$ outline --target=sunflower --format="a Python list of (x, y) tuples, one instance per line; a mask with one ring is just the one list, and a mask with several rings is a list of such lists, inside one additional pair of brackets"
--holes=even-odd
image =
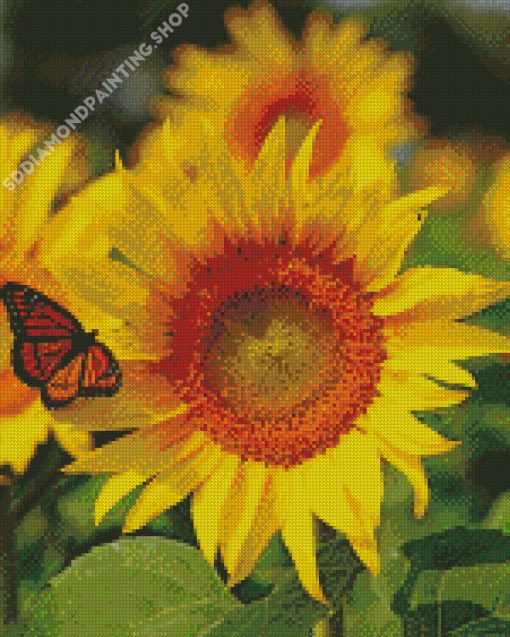
[(322, 125), (317, 135), (316, 148), (310, 169), (312, 177), (326, 173), (333, 164), (343, 163), (344, 168), (352, 164), (355, 153), (360, 161), (371, 161), (371, 153), (380, 146), (387, 148), (424, 132), (424, 123), (411, 113), (410, 103), (405, 96), (414, 63), (407, 52), (389, 53), (382, 41), (376, 39), (364, 40), (369, 25), (358, 19), (349, 19), (335, 26), (327, 12), (315, 11), (309, 17), (301, 40), (297, 41), (281, 24), (274, 9), (265, 2), (257, 2), (246, 11), (235, 7), (226, 13), (225, 22), (233, 43), (212, 52), (194, 45), (184, 45), (176, 50), (175, 65), (167, 71), (165, 82), (171, 90), (178, 93), (178, 99), (162, 98), (156, 109), (165, 118), (169, 115), (175, 123), (183, 122), (193, 108), (219, 114), (217, 133), (227, 140), (231, 152), (252, 167), (268, 133), (281, 115), (286, 117), (286, 163), (289, 171), (293, 157), (310, 128), (321, 119)]
[[(46, 293), (58, 301), (66, 303), (58, 285), (37, 261), (37, 241), (57, 199), (64, 200), (88, 179), (83, 140), (74, 135), (55, 148), (51, 154), (13, 190), (3, 186), (0, 190), (1, 218), (0, 241), (0, 288), (8, 281), (21, 282)], [(27, 386), (18, 379), (11, 368), (11, 351), (14, 339), (4, 305), (0, 303), (0, 465), (9, 464), (18, 472), (24, 472), (38, 444), (45, 441), (51, 428), (65, 448), (75, 455), (77, 451), (88, 448), (88, 436), (74, 429), (70, 424), (55, 422), (41, 403), (39, 390)], [(46, 149), (42, 142), (51, 138), (52, 130), (47, 124), (37, 123), (19, 114), (11, 114), (0, 121), (0, 151), (2, 180), (9, 177), (39, 144)]]
[[(375, 576), (379, 564), (375, 536), (383, 493), (381, 458), (406, 474), (415, 491), (415, 514), (421, 518), (427, 507), (428, 485), (420, 456), (445, 452), (456, 446), (420, 422), (412, 412), (459, 404), (476, 384), (469, 373), (451, 361), (493, 352), (510, 352), (510, 341), (496, 333), (456, 321), (508, 295), (510, 286), (447, 268), (420, 267), (398, 274), (404, 253), (425, 219), (425, 206), (447, 192), (448, 188), (437, 184), (398, 198), (394, 171), (381, 154), (345, 173), (342, 161), (332, 166), (324, 177), (310, 180), (320, 121), (312, 127), (286, 176), (286, 120), (282, 116), (267, 136), (251, 171), (231, 155), (224, 139), (216, 135), (219, 114), (196, 111), (181, 126), (167, 123), (150, 137), (156, 162), (141, 162), (134, 170), (121, 169), (93, 185), (87, 196), (76, 199), (49, 224), (41, 248), (41, 257), (57, 278), (78, 296), (116, 317), (118, 355), (127, 385), (114, 397), (96, 401), (77, 400), (56, 414), (84, 431), (132, 429), (126, 436), (80, 457), (65, 469), (71, 473), (114, 473), (96, 500), (97, 522), (125, 495), (141, 484), (146, 486), (128, 515), (123, 532), (133, 532), (193, 492), (192, 517), (202, 551), (212, 565), (219, 549), (233, 585), (249, 575), (270, 538), (280, 529), (305, 589), (314, 597), (325, 602), (316, 570), (313, 515), (347, 535), (355, 551)], [(141, 393), (149, 407), (142, 413), (135, 403)]]

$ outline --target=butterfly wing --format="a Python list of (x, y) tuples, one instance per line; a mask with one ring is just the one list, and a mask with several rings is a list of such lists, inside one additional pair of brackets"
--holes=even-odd
[[(26, 384), (33, 387), (41, 387), (80, 350), (80, 341), (89, 336), (85, 333), (78, 320), (69, 312), (40, 292), (19, 283), (9, 282), (2, 288), (1, 295), (7, 309), (11, 328), (15, 336), (12, 357), (13, 367), (17, 376)], [(81, 343), (81, 349), (86, 348), (86, 343)]]
[(85, 352), (79, 352), (62, 368), (57, 370), (51, 378), (41, 388), (41, 398), (46, 406), (51, 409), (64, 406), (72, 402), (77, 396), (84, 397), (113, 396), (120, 389), (122, 377), (119, 366), (113, 355), (103, 344), (94, 342)]
[(79, 321), (67, 310), (40, 292), (22, 284), (9, 282), (1, 289), (1, 297), (5, 304), (8, 311), (11, 329), (16, 337), (21, 337), (25, 340), (56, 340), (64, 338), (71, 338), (85, 333)]
[(117, 392), (121, 385), (122, 377), (118, 363), (109, 349), (101, 343), (96, 342), (87, 349), (83, 373), (81, 378), (79, 396), (112, 396)]
[(94, 334), (86, 333), (77, 319), (63, 307), (38, 291), (18, 283), (9, 282), (2, 288), (0, 295), (8, 311), (11, 329), (15, 335), (12, 357), (14, 370), (18, 377), (29, 386), (40, 388), (42, 401), (49, 408), (59, 407), (68, 404), (77, 396), (111, 396), (120, 388), (121, 374), (119, 366), (112, 353), (102, 343), (96, 343)]
[(27, 385), (33, 387), (41, 387), (44, 383), (48, 382), (61, 366), (65, 365), (70, 353), (72, 355), (73, 344), (71, 339), (64, 339), (52, 342), (38, 342), (24, 341), (20, 339), (16, 339), (13, 350), (12, 357), (13, 368), (17, 376)]
[(82, 376), (85, 357), (85, 353), (79, 353), (63, 368), (58, 370), (49, 381), (44, 384), (41, 389), (41, 398), (44, 404), (49, 408), (56, 408), (64, 406), (73, 401), (79, 393), (80, 384), (80, 380)]

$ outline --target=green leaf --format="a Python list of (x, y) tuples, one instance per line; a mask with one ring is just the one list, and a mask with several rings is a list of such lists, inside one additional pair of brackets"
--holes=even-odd
[(206, 631), (200, 634), (209, 637), (269, 637), (275, 635), (279, 637), (305, 637), (316, 623), (327, 615), (327, 608), (307, 595), (297, 578), (290, 579), (276, 588), (274, 592), (264, 599), (244, 606), (241, 610), (232, 612)]
[(402, 547), (405, 556), (421, 569), (436, 569), (443, 570), (458, 566), (472, 566), (484, 563), (500, 563), (510, 559), (510, 538), (506, 536), (499, 530), (473, 529), (467, 529), (463, 527), (455, 527), (444, 532), (431, 535), (427, 537), (405, 543)]
[[(279, 540), (272, 543), (273, 556), (265, 556), (264, 566), (274, 567), (277, 562), (281, 576), (273, 591), (265, 598), (249, 604), (225, 617), (202, 634), (208, 637), (257, 637), (278, 635), (278, 637), (305, 637), (318, 622), (329, 614), (328, 608), (310, 597), (301, 584), (294, 567), (283, 568), (282, 563), (285, 554), (279, 546)], [(342, 540), (336, 540), (323, 544), (317, 554), (321, 585), (332, 608), (338, 607), (357, 572), (361, 571), (360, 566), (348, 544)]]
[(343, 608), (344, 637), (372, 636), (377, 637), (405, 637), (403, 630), (403, 621), (390, 609), (390, 598), (386, 594), (385, 583), (379, 575), (376, 579), (366, 570), (357, 577), (353, 590), (346, 601)]
[(481, 525), (484, 529), (500, 529), (504, 535), (510, 534), (510, 491), (506, 491), (498, 496), (493, 503), (489, 512)]
[(483, 635), (497, 637), (505, 636), (510, 634), (510, 621), (506, 621), (495, 617), (487, 617), (470, 622), (453, 631), (451, 635), (462, 637), (473, 637), (476, 635)]
[(499, 614), (510, 601), (510, 565), (505, 563), (496, 565), (492, 564), (470, 567), (455, 568), (445, 571), (423, 571), (418, 578), (410, 600), (412, 609), (421, 604), (429, 604), (438, 601), (451, 601), (458, 600), (469, 601)]
[(49, 589), (39, 596), (30, 609), (34, 634), (81, 637), (105, 637), (156, 634), (143, 632), (152, 622), (164, 634), (194, 636), (202, 628), (214, 623), (226, 613), (242, 606), (224, 587), (221, 581), (199, 551), (182, 543), (157, 537), (121, 538), (118, 542), (97, 547), (73, 561), (69, 567), (51, 580)]
[(16, 546), (18, 550), (22, 551), (41, 540), (48, 527), (47, 521), (43, 514), (40, 506), (36, 506), (25, 516), (16, 530)]
[(480, 606), (469, 602), (457, 600), (459, 601), (447, 601), (440, 603), (421, 605), (415, 610), (407, 614), (404, 619), (406, 637), (437, 637), (449, 635), (451, 631), (469, 622), (480, 619), (490, 612)]

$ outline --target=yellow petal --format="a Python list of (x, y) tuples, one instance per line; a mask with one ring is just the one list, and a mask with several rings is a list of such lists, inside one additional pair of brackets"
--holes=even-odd
[(44, 265), (51, 271), (55, 265), (67, 260), (68, 255), (87, 255), (93, 258), (106, 256), (112, 247), (107, 235), (108, 227), (114, 214), (125, 209), (128, 202), (128, 198), (124, 182), (123, 172), (118, 173), (111, 173), (94, 182), (77, 197), (73, 197), (70, 202), (56, 214), (45, 227), (44, 234), (44, 239), (40, 247), (40, 257)]
[(297, 153), (292, 165), (290, 176), (291, 177), (293, 198), (300, 203), (306, 202), (307, 198), (307, 184), (309, 177), (309, 171), (313, 153), (313, 149), (316, 137), (322, 122), (320, 119), (310, 130)]
[(371, 537), (368, 520), (358, 515), (350, 506), (343, 488), (344, 484), (341, 471), (337, 462), (332, 462), (331, 458), (320, 455), (309, 462), (310, 466), (306, 476), (306, 485), (303, 496), (309, 503), (310, 510), (318, 517), (334, 528), (350, 537)]
[(130, 511), (123, 526), (122, 533), (130, 533), (139, 529), (147, 524), (166, 510), (181, 501), (184, 497), (181, 491), (176, 489), (172, 486), (165, 482), (155, 478), (152, 482), (148, 484)]
[(246, 578), (253, 570), (260, 555), (267, 545), (269, 541), (280, 527), (280, 523), (275, 512), (275, 503), (277, 496), (274, 486), (268, 478), (250, 529), (244, 540), (237, 559), (237, 563), (234, 570), (230, 575), (228, 582), (229, 587), (235, 586), (239, 582)]
[(496, 169), (494, 182), (484, 195), (483, 201), (480, 207), (480, 213), (485, 222), (492, 244), (497, 251), (501, 253), (504, 258), (510, 258), (510, 152), (495, 163)]
[(259, 6), (255, 5), (245, 16), (238, 10), (226, 15), (227, 28), (232, 35), (233, 39), (237, 41), (243, 49), (258, 60), (271, 61), (282, 64), (287, 63), (294, 57), (290, 39), (282, 28), (275, 9), (269, 5)]
[(440, 454), (450, 450), (461, 443), (454, 441), (448, 441), (439, 434), (418, 420), (414, 415), (397, 405), (391, 405), (383, 400), (375, 400), (369, 407), (364, 417), (359, 419), (357, 423), (363, 429), (374, 434), (380, 440), (381, 438), (395, 447), (411, 455), (429, 455)]
[[(371, 535), (375, 527), (379, 524), (380, 510), (383, 494), (383, 482), (381, 476), (380, 459), (375, 441), (372, 436), (353, 429), (349, 434), (341, 437), (341, 441), (333, 451), (332, 458), (340, 472), (343, 485), (347, 488), (356, 501), (358, 509), (354, 511), (362, 518), (363, 524), (368, 530)], [(362, 479), (360, 479), (360, 463), (361, 465)]]
[(391, 319), (386, 322), (385, 332), (388, 338), (385, 347), (390, 357), (397, 359), (402, 355), (414, 356), (427, 352), (441, 357), (441, 359), (460, 360), (473, 356), (482, 356), (493, 353), (510, 353), (510, 339), (504, 336), (477, 326), (443, 320), (416, 322), (400, 325), (396, 324), (392, 325)]
[(96, 306), (103, 312), (108, 313), (117, 318), (123, 318), (123, 314), (130, 310), (134, 312), (142, 308), (148, 296), (148, 290), (142, 278), (131, 268), (121, 263), (113, 261), (106, 256), (90, 259), (88, 255), (69, 255), (65, 261), (56, 265), (49, 270), (65, 287), (69, 288), (73, 294), (70, 300), (82, 297), (90, 304)]
[(350, 538), (350, 542), (353, 548), (361, 560), (367, 567), (374, 577), (378, 575), (380, 563), (377, 547), (375, 540), (369, 540), (357, 538)]
[(238, 457), (232, 454), (223, 454), (222, 460), (210, 478), (194, 493), (192, 505), (192, 518), (202, 552), (207, 560), (214, 566), (218, 542), (218, 528), (221, 523), (221, 511), (238, 471), (240, 461)]
[(420, 459), (401, 450), (387, 442), (380, 440), (378, 443), (380, 454), (384, 457), (396, 468), (405, 474), (413, 487), (414, 491), (414, 511), (415, 517), (419, 518), (423, 517), (427, 506), (429, 494), (428, 480), (426, 476)]
[(458, 385), (466, 386), (472, 388), (476, 388), (476, 381), (470, 373), (457, 365), (448, 361), (448, 357), (441, 348), (419, 347), (415, 347), (399, 352), (399, 354), (387, 360), (383, 364), (383, 368), (391, 372), (406, 371), (417, 373), (432, 377), (443, 382)]
[(385, 146), (373, 136), (367, 135), (363, 136), (356, 136), (356, 140), (353, 144), (351, 167), (354, 179), (354, 193), (362, 191), (371, 186), (377, 184), (381, 190), (388, 189), (395, 181), (395, 165), (387, 159)]
[(438, 318), (445, 319), (457, 319), (464, 318), (510, 295), (510, 283), (492, 281), (475, 274), (467, 274), (452, 268), (440, 268), (425, 266), (410, 269), (395, 279), (394, 284), (387, 294), (375, 301), (372, 312), (379, 316), (396, 315), (414, 309), (416, 317), (421, 315), (424, 319)]
[[(242, 54), (217, 52), (213, 57), (207, 50), (191, 45), (184, 45), (177, 51), (175, 55), (178, 66), (166, 72), (166, 83), (182, 96), (193, 98), (193, 102), (206, 106), (223, 109), (231, 107), (241, 96), (246, 87), (250, 83), (254, 65), (254, 61)], [(179, 118), (174, 116), (175, 110), (174, 103), (164, 105), (171, 115), (173, 120)], [(256, 71), (260, 73), (260, 67), (256, 66)]]
[(60, 146), (56, 146), (50, 157), (40, 166), (35, 168), (33, 180), (28, 188), (20, 195), (20, 202), (21, 208), (18, 216), (17, 231), (17, 248), (20, 253), (27, 251), (38, 237), (43, 225), (49, 218), (52, 202), (58, 190), (76, 145), (69, 139)]
[(92, 442), (91, 435), (87, 432), (79, 431), (73, 424), (61, 422), (55, 419), (52, 419), (51, 428), (60, 444), (70, 453), (77, 458), (84, 453), (92, 449)]
[(103, 487), (96, 500), (95, 505), (95, 525), (98, 526), (105, 515), (125, 496), (138, 486), (150, 478), (148, 474), (143, 475), (133, 470), (128, 471), (112, 476)]
[(469, 394), (468, 392), (442, 388), (435, 382), (417, 374), (407, 373), (402, 374), (392, 373), (384, 367), (378, 386), (378, 390), (382, 398), (399, 405), (410, 411), (432, 409), (436, 407), (448, 407), (462, 402)]
[(433, 186), (424, 190), (407, 195), (388, 204), (380, 213), (372, 215), (360, 230), (356, 240), (357, 270), (357, 275), (360, 281), (364, 283), (367, 292), (376, 292), (390, 284), (394, 279), (400, 267), (406, 249), (421, 227), (425, 214), (421, 209), (445, 193), (448, 189)]
[(243, 466), (243, 471), (236, 486), (236, 498), (225, 502), (225, 509), (232, 507), (235, 509), (229, 514), (229, 527), (225, 534), (225, 538), (222, 543), (222, 553), (227, 571), (231, 574), (235, 572), (240, 552), (245, 541), (252, 527), (254, 518), (257, 512), (267, 478), (267, 470), (264, 463), (248, 461)]
[(113, 441), (94, 451), (83, 455), (62, 470), (66, 473), (89, 473), (93, 474), (106, 472), (123, 473), (133, 469), (133, 458), (136, 458), (135, 470), (141, 473), (150, 473), (153, 462), (153, 455), (150, 451), (150, 445), (158, 442), (154, 436), (147, 437), (138, 431), (117, 440)]
[(8, 417), (4, 416), (0, 419), (0, 464), (10, 464), (17, 473), (23, 473), (26, 469), (35, 452), (38, 445), (46, 440), (52, 420), (50, 415), (38, 399), (31, 404), (20, 414)]
[(303, 492), (302, 473), (291, 470), (285, 472), (286, 476), (281, 476), (278, 482), (278, 499), (280, 503), (280, 509), (286, 509), (286, 515), (282, 525), (282, 536), (295, 564), (300, 581), (310, 595), (324, 604), (328, 604), (319, 582), (316, 558), (316, 551), (317, 547), (313, 519), (306, 502), (303, 502)]
[(286, 187), (285, 170), (285, 150), (286, 126), (285, 117), (280, 117), (277, 122), (266, 137), (248, 178), (242, 179), (245, 169), (243, 165), (232, 161), (232, 170), (235, 170), (243, 187), (243, 192), (251, 216), (255, 218), (258, 210), (258, 215), (270, 208), (274, 214), (278, 212), (279, 202), (285, 200)]
[(185, 497), (199, 485), (210, 478), (215, 472), (218, 465), (222, 457), (222, 451), (219, 445), (212, 443), (207, 443), (200, 448), (174, 465), (164, 470), (159, 474), (158, 478), (170, 484), (177, 490), (184, 494), (182, 497)]
[(127, 518), (123, 529), (123, 533), (133, 532), (145, 525), (168, 508), (178, 503), (212, 474), (219, 461), (221, 450), (218, 445), (209, 444), (202, 448), (194, 456), (178, 465), (166, 470), (155, 476), (137, 500)]

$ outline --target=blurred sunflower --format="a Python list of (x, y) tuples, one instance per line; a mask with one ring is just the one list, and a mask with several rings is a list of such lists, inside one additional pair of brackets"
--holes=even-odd
[[(250, 171), (232, 156), (224, 139), (216, 134), (223, 114), (198, 112), (176, 127), (168, 122), (150, 136), (150, 148), (157, 160), (142, 162), (132, 171), (121, 169), (96, 183), (50, 222), (41, 245), (41, 257), (57, 278), (82, 298), (116, 317), (118, 353), (126, 384), (115, 397), (87, 402), (82, 398), (55, 414), (84, 431), (127, 428), (139, 430), (80, 457), (65, 470), (74, 473), (114, 473), (96, 500), (97, 522), (125, 495), (142, 483), (146, 486), (128, 515), (123, 532), (133, 532), (193, 492), (192, 516), (201, 548), (212, 565), (219, 549), (233, 585), (249, 575), (270, 538), (280, 529), (305, 589), (314, 597), (325, 602), (317, 577), (313, 514), (347, 535), (357, 553), (375, 576), (379, 563), (375, 536), (383, 494), (382, 457), (406, 474), (415, 490), (415, 515), (424, 515), (429, 489), (420, 456), (443, 453), (456, 446), (414, 418), (413, 411), (453, 405), (463, 401), (475, 383), (471, 375), (451, 361), (494, 352), (510, 352), (510, 340), (493, 332), (456, 321), (510, 294), (510, 283), (500, 283), (447, 268), (416, 267), (398, 275), (405, 250), (419, 230), (426, 213), (423, 208), (448, 191), (449, 186), (435, 185), (399, 198), (394, 169), (380, 152), (346, 172), (342, 160), (332, 165), (322, 178), (311, 178), (321, 121), (312, 126), (286, 177), (287, 123), (281, 116), (264, 141)], [(142, 414), (132, 397), (141, 393), (150, 407)], [(434, 379), (458, 388), (439, 386)]]
[(417, 151), (412, 161), (409, 184), (413, 190), (422, 188), (432, 184), (442, 184), (450, 187), (450, 191), (443, 197), (430, 205), (434, 208), (446, 209), (457, 204), (465, 203), (469, 199), (474, 187), (476, 175), (483, 165), (477, 156), (477, 149), (462, 141), (454, 142), (436, 139), (430, 141)]
[[(43, 292), (65, 305), (59, 286), (37, 261), (37, 242), (57, 200), (65, 199), (88, 179), (83, 139), (73, 136), (54, 148), (52, 154), (14, 189), (0, 188), (1, 221), (0, 232), (0, 288), (8, 281), (22, 282)], [(89, 436), (67, 424), (54, 421), (41, 402), (39, 390), (27, 386), (16, 377), (11, 366), (11, 350), (14, 339), (4, 305), (0, 304), (0, 464), (10, 464), (18, 473), (25, 470), (38, 444), (46, 440), (48, 433), (51, 429), (65, 448), (75, 455), (78, 450), (88, 449)], [(0, 120), (0, 173), (4, 179), (17, 169), (38, 144), (51, 137), (52, 130), (48, 125), (33, 122), (28, 117), (11, 113)]]
[(494, 182), (485, 194), (478, 214), (474, 221), (474, 225), (488, 238), (491, 245), (503, 258), (510, 259), (510, 153), (506, 153), (494, 163)]
[(314, 11), (309, 17), (301, 41), (296, 41), (280, 22), (274, 9), (265, 2), (257, 2), (246, 11), (235, 7), (226, 13), (225, 22), (233, 43), (214, 52), (192, 45), (184, 45), (176, 51), (176, 66), (168, 69), (165, 82), (180, 98), (161, 99), (156, 108), (165, 119), (168, 115), (176, 123), (183, 122), (193, 108), (222, 114), (218, 121), (218, 134), (224, 136), (232, 153), (253, 166), (268, 133), (282, 114), (287, 118), (285, 146), (287, 169), (310, 128), (318, 121), (322, 121), (310, 170), (312, 177), (325, 173), (334, 164), (350, 167), (355, 153), (358, 161), (370, 162), (373, 147), (395, 145), (423, 132), (424, 125), (411, 111), (409, 101), (405, 97), (413, 64), (411, 56), (405, 52), (390, 54), (379, 39), (363, 40), (369, 25), (358, 19), (350, 19), (333, 26), (329, 12)]

